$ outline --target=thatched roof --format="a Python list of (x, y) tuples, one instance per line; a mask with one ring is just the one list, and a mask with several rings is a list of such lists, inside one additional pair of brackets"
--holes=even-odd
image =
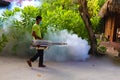
[(100, 16), (103, 17), (106, 15), (108, 14), (106, 13), (119, 13), (120, 15), (120, 0), (107, 0), (103, 6), (102, 7), (99, 13)]
[(11, 3), (3, 0), (0, 0), (0, 7), (4, 7), (9, 5)]

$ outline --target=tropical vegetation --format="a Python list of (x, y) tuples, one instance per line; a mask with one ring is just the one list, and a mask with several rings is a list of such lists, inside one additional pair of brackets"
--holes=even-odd
[[(79, 5), (72, 0), (43, 0), (41, 5), (37, 7), (31, 6), (24, 7), (23, 9), (19, 7), (16, 7), (12, 10), (10, 10), (6, 9), (0, 17), (0, 22), (3, 24), (0, 24), (0, 33), (2, 34), (0, 37), (0, 52), (6, 46), (10, 46), (11, 53), (13, 53), (17, 55), (20, 53), (22, 55), (21, 53), (31, 53), (31, 51), (29, 49), (30, 43), (32, 38), (31, 35), (31, 30), (32, 26), (34, 23), (36, 15), (40, 15), (43, 17), (42, 24), (41, 26), (44, 33), (43, 36), (46, 34), (47, 34), (47, 28), (54, 28), (54, 30), (62, 30), (67, 29), (70, 33), (74, 33), (83, 38), (89, 41), (88, 37), (88, 33), (86, 29), (82, 19), (80, 15), (80, 12), (78, 11)], [(92, 23), (94, 33), (95, 32), (99, 32), (97, 28), (100, 27), (100, 19), (98, 15), (98, 13), (105, 0), (88, 0), (88, 11), (90, 14), (90, 19)]]

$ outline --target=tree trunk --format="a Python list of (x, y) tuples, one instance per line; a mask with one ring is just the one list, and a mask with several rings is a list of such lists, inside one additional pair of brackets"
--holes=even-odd
[(90, 53), (90, 54), (97, 55), (97, 43), (95, 35), (92, 28), (92, 23), (91, 23), (88, 11), (87, 6), (87, 1), (85, 0), (78, 0), (80, 7), (79, 8), (80, 14), (82, 18), (84, 23), (85, 23), (85, 26), (87, 30), (89, 35), (91, 48)]

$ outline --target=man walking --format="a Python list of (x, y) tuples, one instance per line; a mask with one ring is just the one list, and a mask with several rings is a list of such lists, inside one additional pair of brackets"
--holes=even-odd
[[(36, 23), (33, 25), (32, 30), (32, 35), (34, 40), (38, 40), (42, 39), (41, 33), (41, 29), (39, 25), (41, 22), (42, 21), (42, 17), (41, 16), (37, 16), (36, 19)], [(44, 57), (43, 59), (44, 54), (44, 50), (38, 49), (37, 48), (37, 53), (31, 58), (27, 61), (27, 62), (30, 68), (31, 66), (32, 68), (32, 62), (33, 62), (38, 58), (39, 58), (39, 62), (38, 67), (46, 67), (43, 63)]]

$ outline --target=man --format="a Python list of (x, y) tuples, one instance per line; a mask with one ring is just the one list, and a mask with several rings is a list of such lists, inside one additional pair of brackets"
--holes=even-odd
[[(40, 22), (41, 24), (42, 18), (41, 16), (37, 16), (36, 18), (36, 22), (33, 26), (32, 29), (32, 33), (33, 39), (37, 40), (38, 39), (42, 39), (40, 25), (39, 27)], [(39, 58), (39, 62), (38, 67), (46, 67), (43, 63), (43, 61), (44, 51), (39, 49), (37, 49), (37, 53), (31, 58), (27, 61), (27, 62), (30, 68), (31, 66), (32, 68), (32, 62), (33, 62), (38, 58)]]

